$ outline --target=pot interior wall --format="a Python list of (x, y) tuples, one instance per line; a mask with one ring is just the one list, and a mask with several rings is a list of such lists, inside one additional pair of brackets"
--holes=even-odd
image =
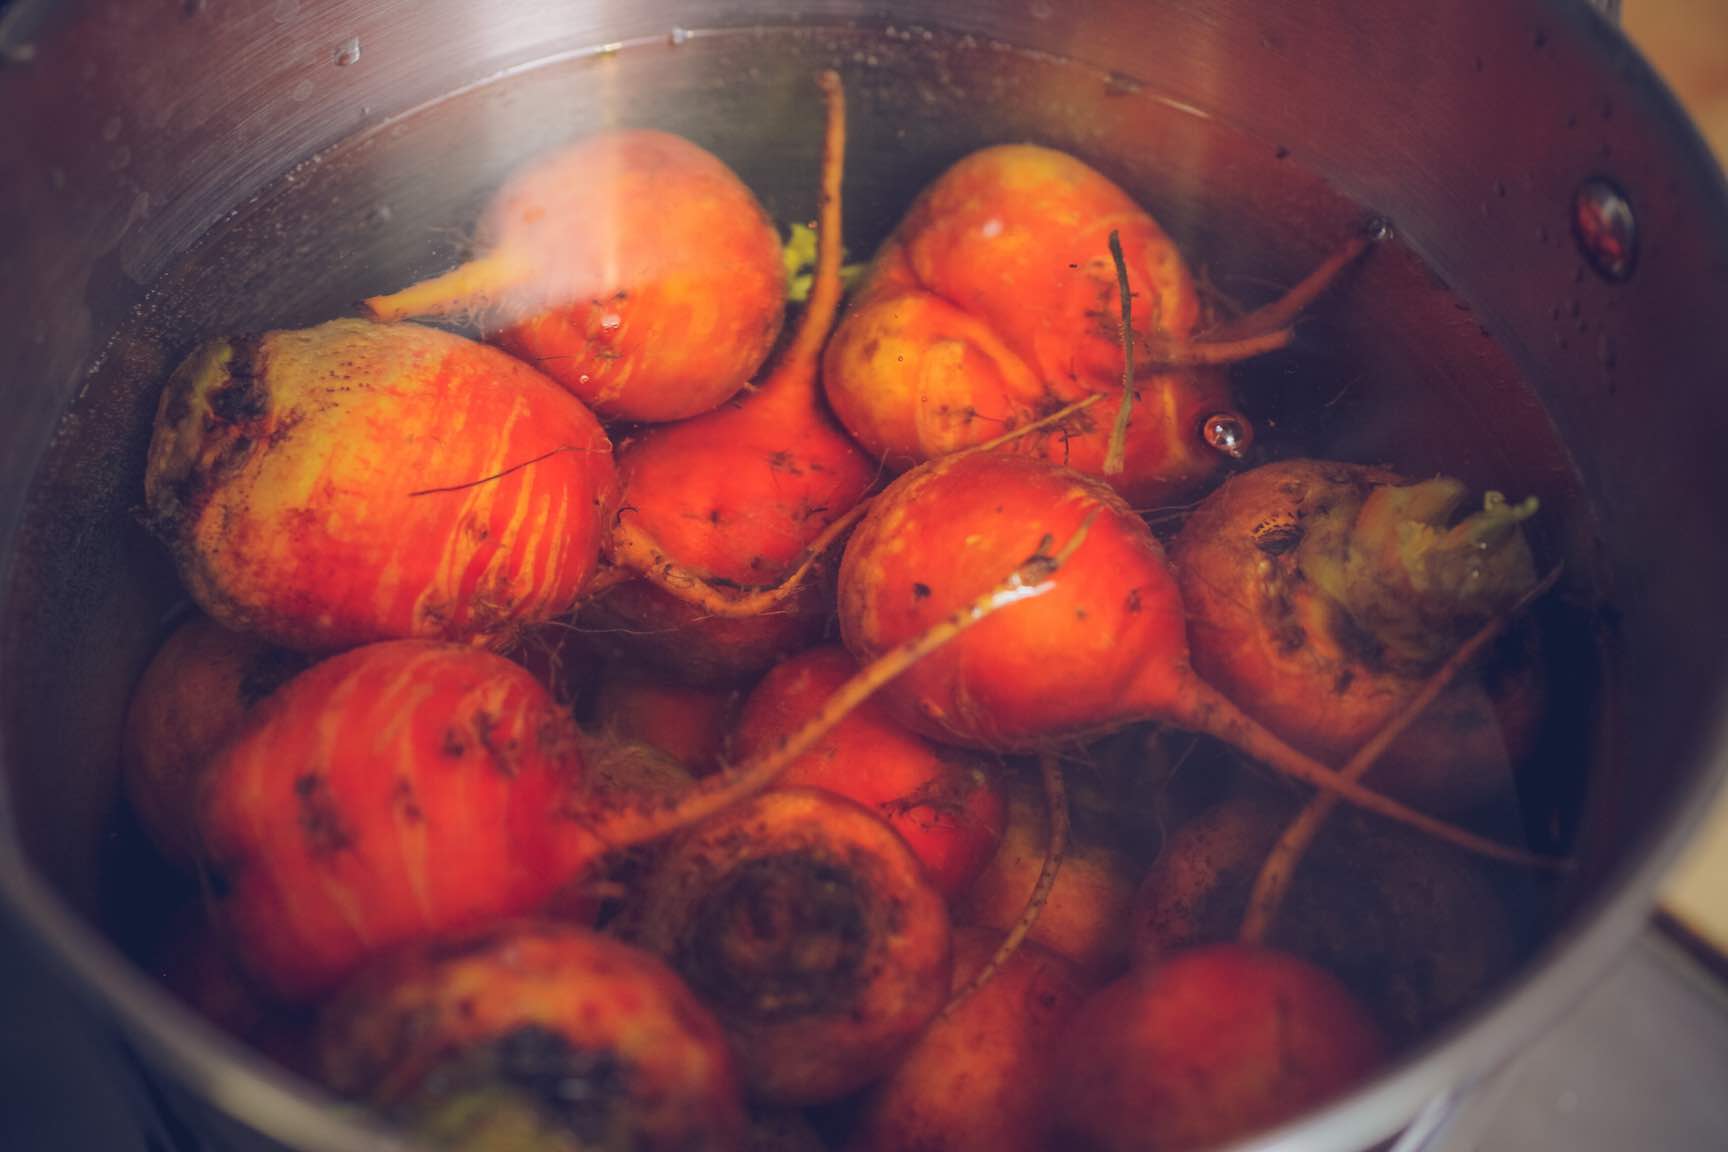
[[(115, 805), (118, 734), (128, 690), (181, 600), (164, 553), (138, 522), (143, 461), (156, 394), (173, 362), (202, 336), (308, 324), (352, 311), (354, 301), (445, 267), (457, 257), (484, 198), (519, 161), (601, 126), (652, 126), (684, 133), (727, 158), (780, 221), (811, 217), (819, 129), (811, 77), (833, 64), (848, 76), (853, 123), (846, 191), (847, 240), (854, 254), (869, 253), (922, 185), (964, 152), (992, 142), (1030, 139), (1075, 151), (1118, 179), (1144, 201), (1222, 293), (1252, 304), (1290, 283), (1371, 214), (1289, 159), (1280, 141), (1257, 139), (1118, 77), (973, 41), (915, 33), (889, 37), (830, 31), (733, 32), (562, 61), (452, 97), (309, 161), (206, 238), (115, 339), (73, 410), (35, 486), (7, 608), (7, 648), (28, 672), (13, 685), (13, 786), (21, 832), (35, 860), (68, 896), (128, 937), (155, 919), (147, 859)], [(1384, 244), (1347, 288), (1314, 312), (1297, 347), (1239, 371), (1239, 392), (1268, 452), (1393, 462), (1416, 475), (1444, 468), (1471, 481), (1542, 498), (1545, 552), (1557, 558), (1590, 534), (1568, 460), (1534, 395), (1492, 337), (1405, 247)], [(1547, 846), (1570, 839), (1586, 744), (1569, 722), (1524, 782), (1525, 824)], [(1569, 718), (1592, 713), (1589, 652), (1565, 651), (1560, 699)], [(1575, 618), (1559, 634), (1578, 636)]]
[[(392, 6), (303, 5), (331, 19), (279, 28), (285, 54), (255, 61), (257, 105), (234, 113), (230, 149), (189, 148), (182, 103), (128, 118), (161, 134), (161, 156), (130, 139), (148, 212), (113, 233), (81, 224), (138, 208), (122, 188), (0, 200), (34, 206), (42, 226), (0, 248), (24, 274), (0, 286), (0, 361), (16, 366), (17, 425), (0, 429), (10, 555), (0, 594), (0, 739), (10, 820), (32, 866), (76, 907), (125, 938), (140, 939), (173, 879), (156, 873), (116, 805), (116, 752), (126, 696), (181, 601), (166, 557), (137, 521), (149, 420), (166, 370), (202, 336), (318, 322), (456, 259), (479, 204), (516, 162), (603, 125), (649, 125), (689, 134), (730, 161), (780, 221), (811, 215), (818, 121), (811, 76), (827, 65), (845, 72), (854, 116), (845, 212), (851, 252), (867, 255), (925, 180), (981, 143), (1028, 138), (1078, 152), (1139, 196), (1219, 289), (1250, 304), (1298, 278), (1343, 232), (1385, 212), (1400, 235), (1304, 325), (1298, 347), (1238, 372), (1238, 390), (1267, 447), (1458, 473), (1471, 483), (1542, 498), (1541, 553), (1567, 565), (1562, 591), (1548, 606), (1557, 706), (1537, 769), (1520, 782), (1524, 829), (1544, 847), (1582, 839), (1581, 905), (1663, 828), (1700, 773), (1714, 729), (1728, 639), (1713, 589), (1728, 552), (1705, 494), (1728, 490), (1728, 396), (1708, 379), (1728, 357), (1728, 230), (1721, 196), (1686, 139), (1648, 130), (1668, 111), (1637, 68), (1622, 61), (1612, 99), (1590, 29), (1513, 4), (1470, 16), (1344, 2), (1336, 13), (1232, 0), (1213, 4), (1077, 4), (1071, 28), (1039, 2), (999, 22), (1006, 35), (1120, 70), (1097, 70), (942, 32), (805, 27), (675, 37), (543, 64), (379, 125), (380, 112), (560, 50), (599, 43), (587, 5), (525, 5), (482, 41), (424, 20), (395, 39), (369, 33), (351, 91), (292, 96), (354, 25), (402, 17)], [(1570, 245), (1567, 196), (1579, 179), (1611, 164), (1630, 184), (1645, 232), (1638, 273), (1626, 286), (1600, 283)], [(116, 3), (67, 42), (120, 59), (129, 9)], [(12, 158), (56, 172), (63, 143), (24, 136), (18, 122), (0, 127)], [(267, 36), (269, 7), (233, 5), (217, 39)], [(81, 88), (66, 131), (92, 142), (104, 133), (104, 109)], [(281, 178), (266, 139), (300, 156), (349, 132), (369, 127)], [(179, 31), (151, 66), (174, 69), (197, 57)], [(942, 16), (964, 27), (998, 17), (957, 4)], [(1598, 682), (1598, 641), (1607, 649), (1615, 699)], [(189, 254), (190, 237), (238, 204)], [(131, 75), (114, 90), (151, 92)], [(50, 417), (66, 415), (44, 454)]]

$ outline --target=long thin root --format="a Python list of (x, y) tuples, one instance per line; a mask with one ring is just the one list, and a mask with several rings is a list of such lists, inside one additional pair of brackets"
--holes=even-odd
[(825, 553), (863, 517), (872, 502), (867, 497), (830, 523), (804, 550), (798, 562), (775, 584), (746, 589), (731, 590), (723, 588), (704, 575), (672, 560), (647, 531), (621, 517), (615, 527), (610, 543), (614, 571), (643, 578), (669, 594), (718, 618), (740, 618), (758, 616), (783, 607), (798, 594), (805, 580)]
[(1334, 284), (1337, 280), (1369, 250), (1376, 238), (1373, 232), (1365, 230), (1352, 234), (1300, 281), (1276, 300), (1253, 311), (1217, 326), (1197, 337), (1196, 344), (1211, 346), (1239, 344), (1257, 335), (1281, 331), (1286, 333), (1297, 318)]
[(942, 1017), (950, 1016), (962, 1002), (985, 986), (1015, 955), (1029, 936), (1048, 901), (1064, 861), (1068, 844), (1070, 822), (1065, 783), (1060, 761), (1056, 754), (1047, 752), (1040, 757), (1040, 770), (1044, 786), (1049, 819), (1049, 834), (1045, 857), (1037, 880), (1025, 908), (1002, 942), (984, 966), (963, 987), (953, 994), (942, 1010)]
[[(1528, 606), (1554, 586), (1561, 572), (1557, 567), (1502, 613), (1489, 620), (1469, 638), (1426, 680), (1419, 691), (1338, 771), (1341, 780), (1360, 781), (1384, 753), (1427, 710), (1452, 683)], [(1305, 853), (1340, 800), (1336, 794), (1321, 792), (1312, 797), (1274, 844), (1257, 875), (1239, 933), (1242, 942), (1252, 944), (1265, 942)]]
[(1119, 232), (1113, 229), (1109, 235), (1109, 247), (1116, 272), (1120, 304), (1120, 335), (1123, 352), (1123, 372), (1122, 395), (1102, 469), (1104, 475), (1118, 475), (1124, 470), (1126, 441), (1134, 397), (1134, 344), (1132, 322), (1132, 297), (1127, 269)]

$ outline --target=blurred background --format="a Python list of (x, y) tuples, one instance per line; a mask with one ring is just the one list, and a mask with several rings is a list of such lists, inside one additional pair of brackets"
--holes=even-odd
[[(1621, 16), (1624, 28), (1687, 109), (1719, 160), (1728, 169), (1728, 0), (1623, 0)], [(1719, 797), (1708, 829), (1677, 868), (1664, 899), (1670, 912), (1721, 953), (1728, 954), (1728, 795)]]

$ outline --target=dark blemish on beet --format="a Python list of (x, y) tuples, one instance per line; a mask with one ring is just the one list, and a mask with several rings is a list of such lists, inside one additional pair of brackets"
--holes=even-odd
[(493, 740), (494, 732), (497, 722), (496, 718), (488, 712), (481, 710), (474, 713), (472, 723), (479, 745), (489, 753), (496, 754), (497, 750)]
[(1129, 590), (1125, 602), (1125, 609), (1128, 614), (1138, 614), (1142, 609), (1142, 600), (1140, 588), (1136, 587)]
[(318, 773), (306, 773), (295, 780), (294, 789), (298, 802), (298, 823), (310, 851), (316, 857), (333, 855), (354, 847), (355, 838), (329, 791), (327, 781)]
[(714, 508), (709, 511), (708, 518), (709, 522), (713, 525), (719, 525), (722, 520), (722, 511), (718, 508)]
[(392, 789), (392, 801), (405, 820), (410, 824), (419, 825), (425, 822), (424, 812), (419, 805), (411, 780), (404, 776), (397, 776)]
[(514, 777), (517, 773), (516, 754), (518, 750), (518, 741), (513, 738), (501, 740), (498, 733), (498, 719), (489, 712), (482, 710), (474, 713), (473, 725), (478, 743), (487, 752), (493, 768), (505, 777)]
[(1304, 538), (1305, 530), (1299, 522), (1283, 519), (1269, 519), (1255, 526), (1251, 533), (1255, 547), (1264, 554), (1271, 556), (1282, 556), (1296, 548)]
[(264, 383), (261, 338), (253, 336), (235, 338), (229, 342), (230, 354), (227, 366), (227, 379), (208, 393), (207, 404), (212, 415), (219, 423), (232, 424), (255, 420), (264, 415), (268, 407), (268, 391)]
[(524, 1024), (484, 1046), (452, 1051), (435, 1064), (394, 1110), (397, 1119), (412, 1129), (421, 1117), (438, 1117), (452, 1099), (475, 1095), (483, 1099), (502, 1090), (530, 1107), (546, 1130), (567, 1133), (571, 1146), (587, 1148), (616, 1147), (619, 1133), (635, 1131), (629, 1069), (609, 1050), (576, 1048), (564, 1034), (535, 1024)]
[(454, 758), (459, 758), (465, 755), (468, 747), (455, 727), (446, 730), (441, 749), (443, 755)]
[(1333, 687), (1335, 694), (1342, 695), (1346, 693), (1354, 681), (1355, 675), (1354, 670), (1347, 667), (1340, 671), (1335, 679)]
[(208, 470), (212, 476), (219, 476), (236, 471), (242, 467), (250, 457), (254, 443), (250, 437), (238, 436), (222, 447)]
[(1274, 152), (1274, 158), (1278, 160), (1286, 159), (1290, 154), (1290, 149), (1281, 144), (1275, 147)]
[(915, 582), (913, 585), (913, 591), (915, 598), (921, 600), (929, 598), (932, 594), (932, 590), (929, 585), (921, 582)]
[(772, 1021), (855, 1008), (871, 936), (868, 892), (856, 871), (800, 853), (784, 853), (739, 862), (726, 872), (696, 910), (673, 951), (672, 962), (703, 1000), (726, 1014), (757, 1021)]

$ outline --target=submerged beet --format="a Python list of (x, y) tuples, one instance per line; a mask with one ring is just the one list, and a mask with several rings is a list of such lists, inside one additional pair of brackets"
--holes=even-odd
[(1181, 1152), (1208, 1148), (1279, 1123), (1333, 1098), (1362, 1081), (1380, 1062), (1380, 1042), (1376, 1028), (1341, 985), (1321, 970), (1281, 953), (1224, 945), (1180, 953), (1160, 964), (1136, 971), (1090, 997), (1070, 1023), (1055, 1061), (1053, 1136), (1057, 1147), (1084, 1147), (1102, 1152)]

